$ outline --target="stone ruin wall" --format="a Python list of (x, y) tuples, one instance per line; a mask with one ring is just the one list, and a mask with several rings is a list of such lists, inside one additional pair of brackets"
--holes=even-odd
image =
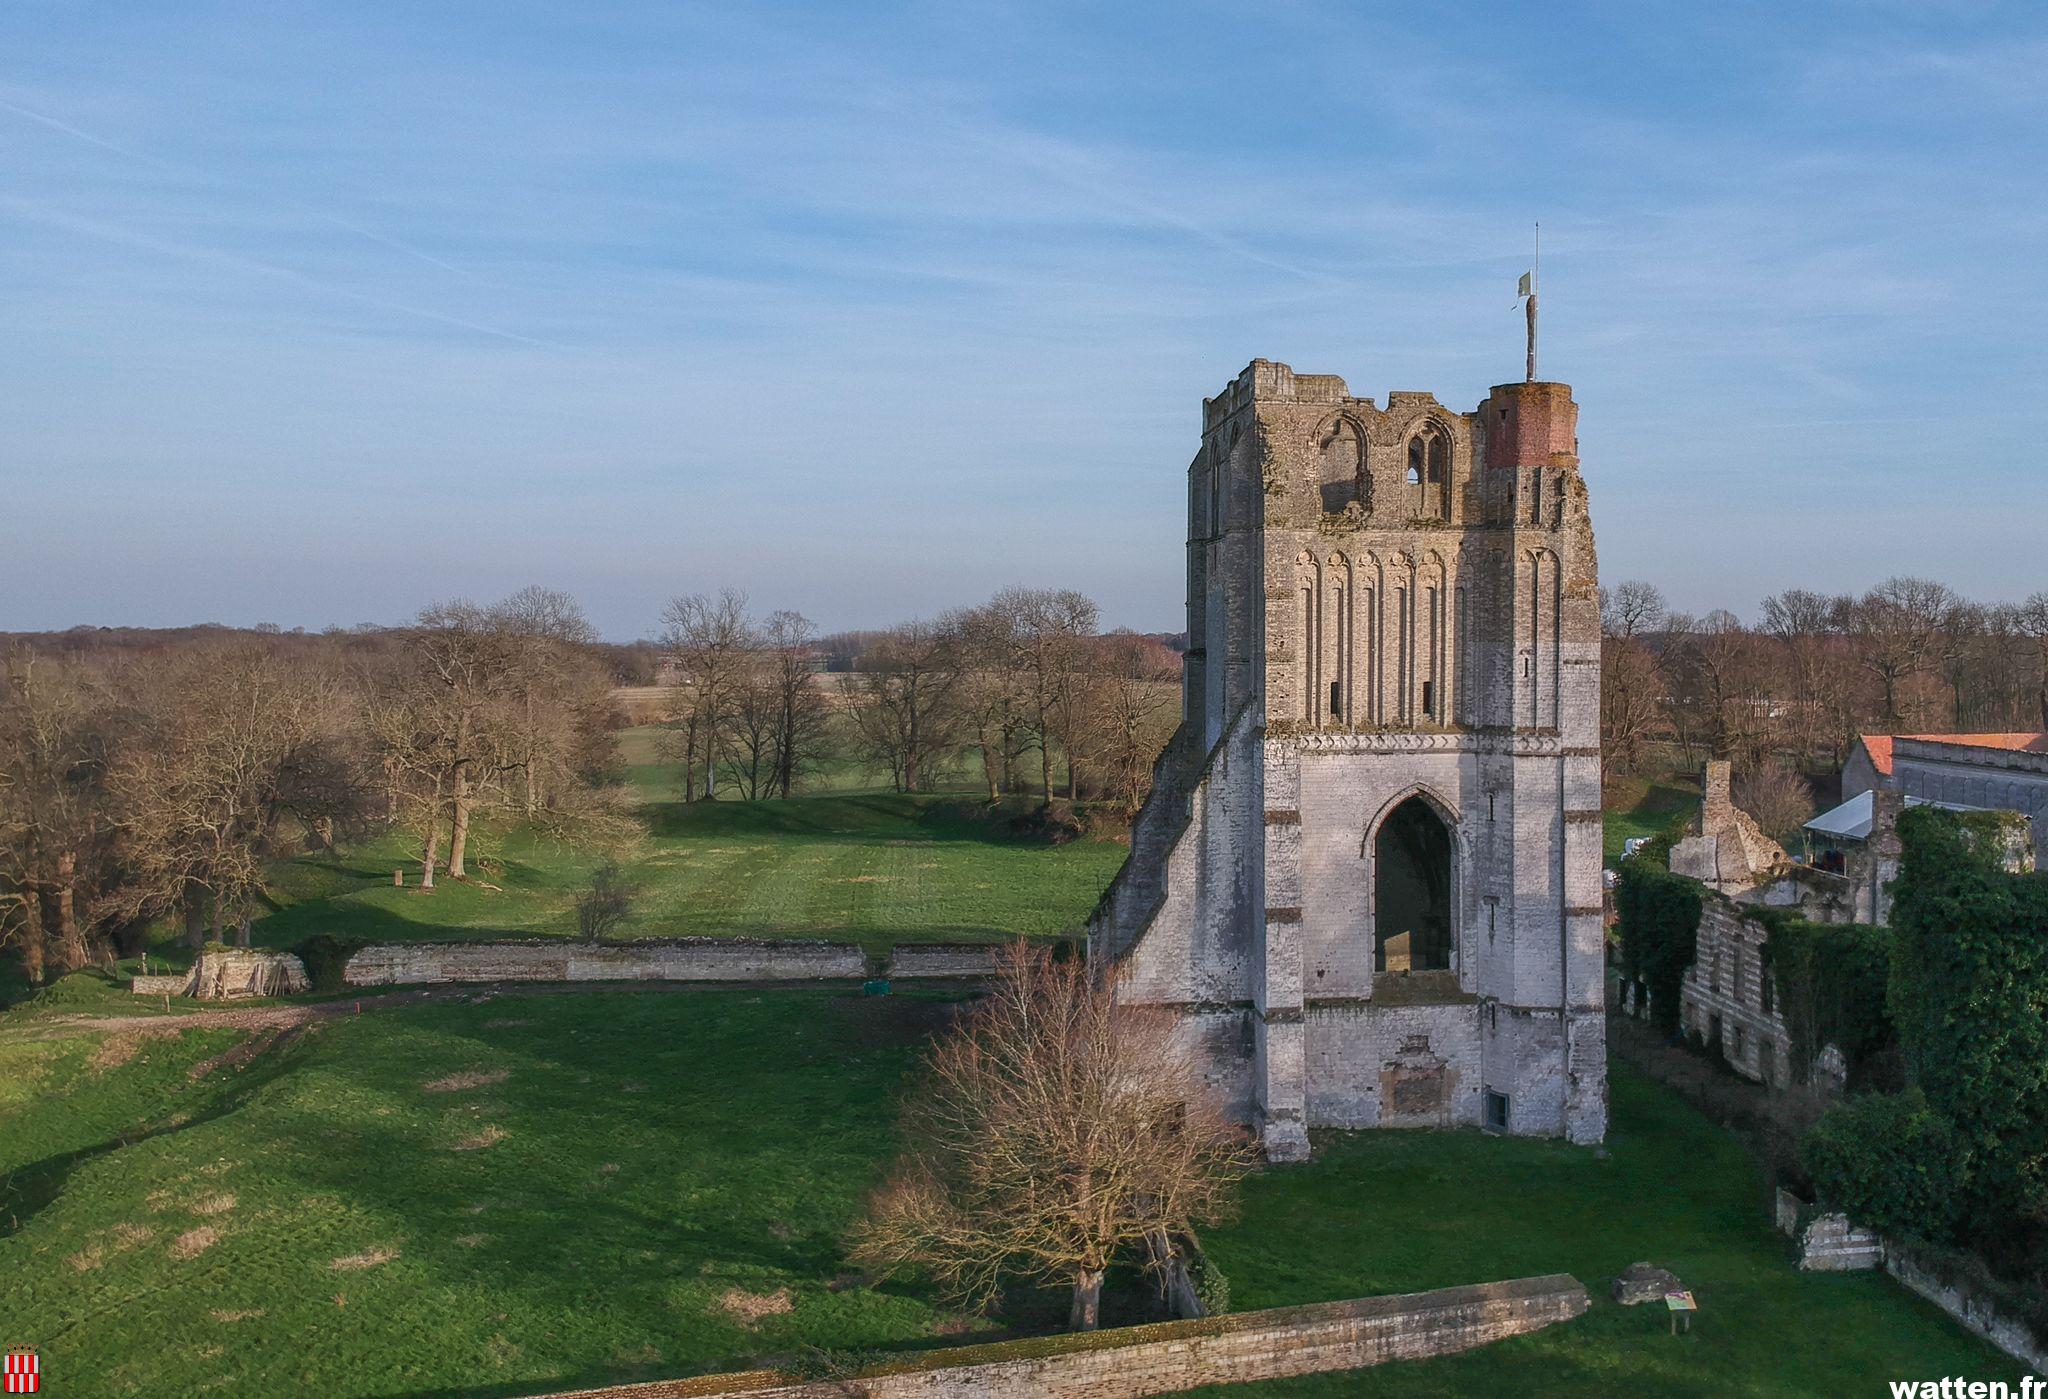
[(556, 1395), (551, 1399), (700, 1399), (744, 1395), (759, 1399), (841, 1399), (853, 1393), (869, 1399), (1137, 1399), (1207, 1386), (1286, 1378), (1452, 1354), (1575, 1319), (1588, 1310), (1588, 1296), (1577, 1280), (1562, 1274), (1433, 1291), (1309, 1305), (935, 1352), (919, 1359), (878, 1365), (847, 1379), (793, 1383), (768, 1370), (617, 1386)]
[(895, 948), (880, 968), (872, 967), (867, 953), (860, 945), (818, 941), (703, 938), (654, 943), (590, 945), (565, 941), (497, 942), (370, 945), (354, 953), (344, 967), (343, 982), (352, 987), (420, 984), (502, 982), (673, 981), (684, 982), (859, 980), (874, 972), (891, 980), (986, 976), (992, 969), (996, 949), (985, 945), (920, 945)]

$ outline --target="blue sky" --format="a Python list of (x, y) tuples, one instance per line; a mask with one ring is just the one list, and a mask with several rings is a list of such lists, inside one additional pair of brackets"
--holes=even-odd
[(1182, 472), (1196, 445), (1200, 404), (1256, 355), (1345, 376), (1357, 394), (1424, 388), (1463, 408), (1521, 369), (1514, 290), (1536, 218), (1544, 223), (1544, 371), (1575, 384), (1605, 578), (1652, 577), (1682, 606), (1740, 611), (1786, 585), (1849, 590), (1910, 570), (1992, 599), (2048, 588), (2048, 10), (1983, 4), (1228, 5), (515, 3), (13, 3), (0, 20), (0, 625), (397, 622), (433, 598), (498, 596), (533, 580), (576, 591), (609, 636), (648, 633), (666, 596), (731, 584), (836, 628), (929, 613), (1013, 582), (1082, 586), (1117, 624), (1180, 627)]

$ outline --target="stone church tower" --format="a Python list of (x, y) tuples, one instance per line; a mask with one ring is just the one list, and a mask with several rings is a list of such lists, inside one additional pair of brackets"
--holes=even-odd
[(1179, 1009), (1181, 1033), (1200, 1042), (1215, 1085), (1280, 1160), (1306, 1156), (1308, 1127), (1471, 1126), (1597, 1143), (1606, 1128), (1596, 561), (1569, 386), (1545, 381), (1499, 385), (1474, 412), (1450, 412), (1427, 393), (1392, 392), (1385, 406), (1350, 395), (1343, 380), (1257, 359), (1204, 409), (1202, 444), (1188, 473), (1188, 649), (1181, 726), (1158, 763), (1153, 793), (1134, 827), (1131, 857), (1090, 920), (1090, 956), (1116, 961), (1124, 996)]

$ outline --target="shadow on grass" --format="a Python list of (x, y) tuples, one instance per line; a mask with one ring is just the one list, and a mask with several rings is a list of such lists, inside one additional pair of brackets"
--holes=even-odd
[(119, 1133), (105, 1141), (43, 1159), (10, 1172), (0, 1173), (0, 1240), (17, 1233), (61, 1196), (72, 1173), (97, 1159), (141, 1143), (202, 1127), (229, 1115), (290, 1069), (290, 1051), (298, 1035), (291, 1031), (291, 1039), (268, 1047), (253, 1063), (256, 1067), (239, 1075), (230, 1087), (220, 1090), (212, 1102), (197, 1113), (181, 1113), (133, 1131)]
[(1036, 808), (1036, 800), (1010, 799), (994, 804), (961, 795), (871, 793), (842, 795), (816, 795), (790, 801), (716, 801), (650, 803), (643, 808), (655, 836), (712, 838), (797, 836), (864, 843), (885, 839), (1017, 845), (1049, 845), (1054, 842), (1040, 835), (1018, 833), (1012, 823)]

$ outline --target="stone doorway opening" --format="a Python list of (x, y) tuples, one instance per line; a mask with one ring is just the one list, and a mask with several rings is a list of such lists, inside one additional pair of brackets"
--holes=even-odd
[(1430, 802), (1418, 794), (1400, 803), (1382, 823), (1374, 845), (1374, 966), (1376, 972), (1446, 971), (1452, 967), (1453, 839), (1449, 828)]

